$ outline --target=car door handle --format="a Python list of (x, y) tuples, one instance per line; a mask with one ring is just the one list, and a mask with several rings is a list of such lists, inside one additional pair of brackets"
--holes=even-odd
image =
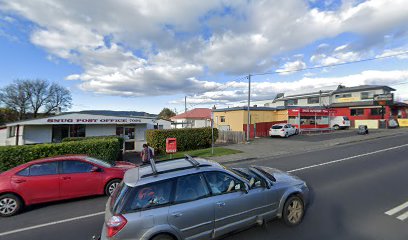
[(180, 212), (177, 212), (170, 214), (174, 217), (181, 217), (183, 214)]
[(16, 179), (12, 181), (15, 183), (22, 183), (26, 182), (26, 180), (20, 179)]
[(216, 204), (220, 207), (223, 207), (227, 204), (224, 202), (217, 202)]
[(67, 180), (71, 179), (71, 177), (62, 177), (63, 180)]

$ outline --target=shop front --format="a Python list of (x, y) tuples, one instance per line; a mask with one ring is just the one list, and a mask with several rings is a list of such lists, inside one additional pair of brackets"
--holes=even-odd
[(335, 111), (330, 109), (314, 108), (296, 108), (292, 109), (288, 109), (288, 123), (293, 125), (300, 129), (310, 129), (325, 128), (329, 128), (330, 120), (331, 117), (335, 116)]
[(0, 135), (4, 135), (4, 141), (0, 142), (0, 145), (21, 145), (45, 143), (56, 143), (60, 142), (67, 137), (113, 136), (119, 136), (124, 138), (124, 151), (141, 151), (143, 143), (146, 143), (146, 130), (151, 129), (170, 129), (171, 125), (169, 121), (162, 120), (158, 120), (154, 118), (117, 117), (100, 115), (84, 114), (72, 113), (74, 114), (67, 114), (46, 118), (23, 121), (7, 124), (5, 129), (0, 131)]

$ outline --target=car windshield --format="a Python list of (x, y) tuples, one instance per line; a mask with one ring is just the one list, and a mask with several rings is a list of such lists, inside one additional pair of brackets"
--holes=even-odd
[(350, 119), (347, 117), (343, 117), (344, 120), (348, 121)]
[(272, 126), (272, 129), (282, 129), (283, 126), (279, 125), (274, 125), (276, 126)]
[(105, 167), (112, 167), (112, 165), (104, 161), (91, 157), (86, 157), (86, 160), (92, 163)]

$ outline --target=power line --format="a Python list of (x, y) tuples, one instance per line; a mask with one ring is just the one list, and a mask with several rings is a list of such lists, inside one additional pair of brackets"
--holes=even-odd
[(299, 69), (292, 70), (278, 71), (271, 72), (257, 73), (251, 74), (252, 76), (271, 75), (279, 74), (284, 73), (300, 72), (301, 71), (319, 69), (326, 68), (330, 67), (346, 65), (357, 63), (370, 61), (387, 58), (394, 57), (402, 55), (408, 54), (408, 51), (407, 51), (391, 55), (375, 57), (371, 58), (364, 59), (353, 61), (341, 63), (325, 65), (323, 66), (318, 66), (310, 67)]

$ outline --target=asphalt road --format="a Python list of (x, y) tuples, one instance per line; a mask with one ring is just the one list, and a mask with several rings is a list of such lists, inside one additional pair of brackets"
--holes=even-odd
[[(408, 201), (408, 135), (401, 135), (396, 137), (390, 137), (354, 144), (338, 146), (333, 148), (303, 154), (291, 155), (258, 161), (236, 163), (232, 166), (241, 166), (254, 164), (270, 166), (289, 171), (305, 180), (313, 191), (313, 198), (302, 224), (294, 228), (289, 228), (285, 226), (278, 220), (271, 221), (266, 228), (256, 227), (228, 236), (224, 239), (355, 239), (368, 240), (385, 239), (389, 240), (396, 239), (404, 240), (408, 239), (408, 218), (404, 220), (398, 219), (404, 212), (408, 212), (408, 207), (397, 213), (390, 215), (384, 213)], [(103, 222), (103, 212), (107, 197), (96, 197), (36, 206), (15, 217), (0, 219), (0, 238), (9, 240), (26, 239), (34, 240), (47, 239), (69, 240), (76, 239), (91, 239), (92, 235), (99, 233)], [(45, 224), (33, 229), (23, 229)], [(18, 231), (9, 234), (5, 234), (14, 230)]]

